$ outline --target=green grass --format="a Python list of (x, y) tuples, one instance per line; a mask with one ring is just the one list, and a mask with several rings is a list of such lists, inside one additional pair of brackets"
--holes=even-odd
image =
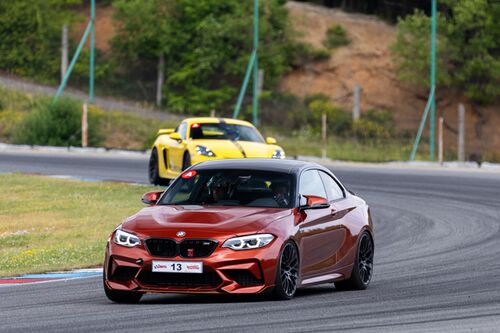
[[(329, 137), (327, 144), (327, 158), (335, 160), (341, 160), (363, 162), (383, 162), (401, 160), (405, 161), (409, 159), (412, 146), (410, 142), (403, 143), (399, 139), (377, 140), (372, 141), (366, 140), (357, 140), (353, 138), (333, 137)], [(284, 148), (287, 157), (300, 156), (311, 156), (320, 157), (322, 153), (322, 141), (320, 137), (308, 131), (295, 131), (288, 133), (284, 133), (280, 130), (269, 127), (264, 129), (265, 135), (277, 138), (277, 144)], [(428, 149), (426, 143), (421, 143), (416, 160), (420, 159), (425, 160), (428, 155)]]
[(100, 133), (104, 136), (103, 146), (110, 148), (116, 148), (142, 150), (149, 149), (156, 138), (157, 131), (162, 128), (176, 128), (180, 122), (176, 120), (166, 121), (160, 121), (152, 119), (145, 119), (133, 114), (121, 112), (104, 112), (100, 111), (99, 120)]
[(140, 200), (142, 194), (153, 188), (148, 186), (55, 179), (47, 177), (12, 174), (0, 174), (0, 276), (10, 276), (27, 273), (33, 273), (76, 268), (97, 266), (102, 264), (106, 241), (111, 231), (127, 217), (144, 207)]

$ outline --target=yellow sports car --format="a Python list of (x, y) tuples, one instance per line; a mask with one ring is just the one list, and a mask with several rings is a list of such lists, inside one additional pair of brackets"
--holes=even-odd
[(206, 118), (190, 118), (183, 120), (176, 129), (159, 129), (157, 137), (152, 147), (148, 170), (150, 183), (158, 185), (167, 185), (171, 179), (175, 178), (184, 170), (190, 166), (203, 161), (219, 159), (236, 158), (268, 158), (281, 159), (285, 158), (284, 150), (276, 145), (276, 139), (269, 137), (265, 140), (256, 128), (249, 122), (233, 119), (204, 117)]

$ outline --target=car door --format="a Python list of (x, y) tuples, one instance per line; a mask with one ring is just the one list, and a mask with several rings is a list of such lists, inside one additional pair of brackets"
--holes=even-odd
[(359, 202), (353, 196), (347, 195), (345, 188), (340, 183), (337, 179), (324, 171), (320, 171), (320, 175), (323, 181), (327, 193), (334, 222), (337, 227), (337, 239), (339, 241), (332, 245), (332, 251), (335, 251), (335, 264), (333, 270), (336, 271), (345, 266), (352, 264), (352, 253), (353, 248), (357, 243), (357, 237), (359, 230), (362, 226), (357, 222), (361, 219), (357, 215), (361, 210), (354, 210), (359, 206)]
[[(322, 276), (330, 272), (336, 260), (336, 251), (338, 244), (342, 242), (343, 232), (339, 231), (339, 222), (335, 217), (331, 207), (319, 209), (309, 209), (301, 211), (301, 215), (299, 224), (298, 239), (301, 250), (300, 256), (301, 260), (301, 275), (303, 284), (316, 282), (320, 282)], [(299, 185), (299, 195), (310, 195), (319, 196), (327, 199), (328, 195), (326, 191), (318, 169), (312, 169), (303, 172), (300, 176)]]
[(184, 154), (186, 147), (186, 142), (187, 126), (188, 126), (187, 122), (182, 122), (176, 130), (174, 131), (180, 134), (182, 140), (170, 140), (169, 145), (168, 154), (169, 168), (173, 171), (178, 172), (182, 171), (182, 166)]

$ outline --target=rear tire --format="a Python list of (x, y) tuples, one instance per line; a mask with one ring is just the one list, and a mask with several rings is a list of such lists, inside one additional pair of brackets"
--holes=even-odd
[(297, 289), (299, 277), (299, 260), (298, 251), (294, 243), (289, 240), (284, 246), (281, 252), (276, 271), (276, 279), (274, 293), (274, 298), (281, 300), (288, 300), (293, 298)]
[(129, 291), (118, 291), (110, 289), (107, 285), (105, 281), (103, 281), (104, 289), (106, 295), (108, 299), (116, 303), (128, 303), (130, 304), (139, 302), (142, 297), (144, 293)]
[(183, 158), (182, 171), (183, 171), (190, 167), (191, 165), (191, 159), (189, 153), (186, 151), (184, 154)]
[(161, 178), (159, 174), (159, 164), (158, 153), (156, 149), (152, 150), (150, 158), (148, 168), (148, 177), (151, 184), (155, 185), (159, 185), (168, 186), (170, 181), (167, 179)]
[(373, 241), (369, 233), (365, 231), (361, 236), (358, 243), (356, 258), (353, 267), (352, 273), (350, 278), (346, 280), (334, 283), (337, 290), (363, 290), (367, 288), (371, 280), (373, 273), (373, 262), (374, 248)]

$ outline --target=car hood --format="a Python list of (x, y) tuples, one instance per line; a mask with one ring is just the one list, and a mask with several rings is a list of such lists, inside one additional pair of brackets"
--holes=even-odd
[(153, 206), (145, 208), (129, 218), (122, 225), (122, 229), (133, 232), (144, 237), (163, 237), (176, 238), (177, 231), (182, 231), (186, 232), (185, 238), (233, 236), (234, 235), (243, 235), (258, 232), (272, 222), (283, 217), (291, 214), (291, 209), (248, 207), (198, 206), (192, 205), (174, 205)]
[(244, 141), (239, 141), (233, 142), (229, 140), (194, 140), (190, 142), (193, 146), (193, 150), (196, 145), (201, 145), (209, 148), (216, 154), (217, 158), (240, 158), (244, 157), (239, 147), (245, 152), (246, 157), (251, 158), (270, 158), (277, 149), (281, 149), (281, 147), (264, 143)]

